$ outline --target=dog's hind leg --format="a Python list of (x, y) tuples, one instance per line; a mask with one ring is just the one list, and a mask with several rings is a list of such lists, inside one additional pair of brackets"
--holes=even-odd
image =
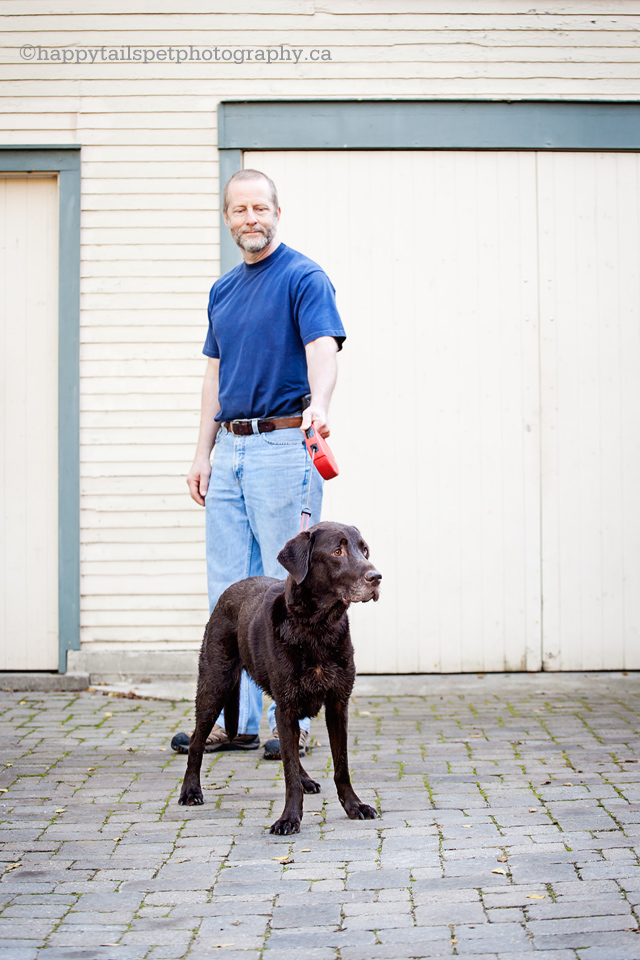
[(334, 778), (339, 800), (350, 819), (375, 819), (377, 815), (376, 811), (370, 806), (361, 802), (353, 789), (350, 777), (348, 763), (347, 724), (347, 714), (348, 706), (335, 699), (325, 701), (325, 716), (330, 742), (334, 767)]
[(310, 778), (310, 777), (300, 762), (299, 767), (300, 779), (302, 787), (304, 793), (309, 794), (317, 793), (321, 792), (321, 787), (319, 783)]
[(198, 688), (196, 696), (196, 718), (195, 729), (190, 741), (187, 765), (179, 800), (181, 805), (195, 805), (202, 804), (204, 800), (200, 782), (200, 771), (206, 741), (221, 710), (229, 704), (233, 713), (233, 695), (229, 701), (229, 690), (235, 690), (235, 723), (237, 728), (237, 690), (239, 685), (240, 661), (218, 664), (215, 678), (209, 677), (206, 683), (201, 682), (203, 676), (199, 677)]

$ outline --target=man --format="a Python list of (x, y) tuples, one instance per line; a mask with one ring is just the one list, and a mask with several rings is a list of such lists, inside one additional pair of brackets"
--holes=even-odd
[[(304, 431), (312, 425), (324, 438), (329, 436), (328, 408), (337, 377), (337, 353), (346, 337), (335, 303), (335, 290), (320, 266), (280, 242), (276, 235), (280, 215), (276, 187), (266, 175), (256, 170), (242, 170), (232, 176), (223, 190), (223, 214), (225, 223), (242, 252), (243, 262), (213, 284), (209, 301), (209, 328), (203, 352), (208, 358), (202, 393), (200, 432), (194, 461), (186, 481), (193, 499), (206, 508), (206, 553), (210, 611), (228, 585), (247, 577), (261, 575), (283, 578), (287, 575), (276, 559), (282, 545), (299, 531), (301, 512), (305, 506), (311, 511), (310, 524), (320, 521), (322, 482), (304, 447)], [(231, 742), (224, 728), (224, 713), (219, 717), (207, 742), (207, 751), (259, 748), (258, 732), (262, 710), (262, 692), (244, 671), (240, 688), (238, 735)], [(280, 759), (274, 704), (268, 714), (272, 737), (265, 745), (265, 759)], [(309, 718), (300, 721), (300, 754), (309, 751)], [(188, 752), (189, 736), (179, 732), (170, 743), (177, 752)], [(214, 447), (213, 470), (209, 458)]]

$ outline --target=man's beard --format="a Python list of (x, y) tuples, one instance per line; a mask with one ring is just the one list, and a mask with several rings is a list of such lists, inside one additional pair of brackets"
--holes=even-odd
[(254, 228), (254, 232), (258, 232), (262, 235), (247, 237), (242, 229), (232, 230), (232, 236), (234, 240), (239, 247), (247, 252), (254, 253), (260, 252), (271, 243), (276, 233), (277, 223), (274, 223), (268, 230), (259, 226)]

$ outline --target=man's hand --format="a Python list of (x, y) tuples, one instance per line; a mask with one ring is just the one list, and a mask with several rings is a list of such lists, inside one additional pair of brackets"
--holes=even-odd
[(211, 472), (211, 465), (209, 459), (200, 459), (196, 458), (194, 461), (187, 477), (187, 483), (192, 499), (201, 506), (205, 506), (205, 495), (207, 491)]
[(205, 505), (205, 495), (208, 487), (211, 470), (210, 456), (220, 424), (215, 419), (220, 409), (218, 393), (219, 360), (215, 358), (208, 358), (202, 390), (201, 413), (199, 436), (195, 457), (187, 478), (187, 483), (192, 499), (201, 506)]
[(330, 436), (330, 429), (327, 417), (327, 413), (311, 403), (303, 412), (301, 428), (303, 433), (313, 424), (315, 430), (325, 439)]

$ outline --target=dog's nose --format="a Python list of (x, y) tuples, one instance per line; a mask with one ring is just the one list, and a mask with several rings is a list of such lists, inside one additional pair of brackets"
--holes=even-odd
[(382, 574), (377, 571), (377, 570), (373, 569), (368, 571), (365, 575), (365, 580), (371, 583), (378, 584), (382, 578)]

